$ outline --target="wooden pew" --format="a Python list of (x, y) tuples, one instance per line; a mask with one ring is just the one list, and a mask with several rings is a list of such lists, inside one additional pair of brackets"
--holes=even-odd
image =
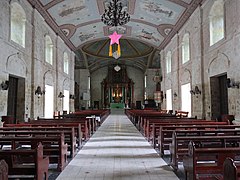
[(85, 118), (91, 116), (100, 117), (100, 124), (107, 118), (110, 113), (110, 110), (108, 109), (104, 109), (106, 110), (88, 110), (78, 111), (68, 114), (63, 115), (62, 118)]
[(178, 169), (178, 162), (182, 161), (183, 156), (187, 154), (187, 150), (189, 142), (193, 141), (197, 147), (223, 147), (221, 148), (227, 147), (231, 147), (231, 146), (235, 147), (239, 147), (240, 139), (240, 132), (238, 129), (237, 135), (232, 135), (237, 132), (232, 132), (230, 135), (227, 131), (226, 134), (220, 132), (218, 133), (213, 131), (209, 132), (210, 131), (205, 131), (205, 134), (203, 133), (204, 131), (201, 131), (201, 136), (196, 134), (194, 131), (192, 135), (190, 131), (188, 131), (188, 135), (184, 136), (183, 137), (183, 133), (179, 132), (174, 132), (173, 134), (172, 143), (170, 147), (170, 155), (171, 161), (170, 165), (175, 169)]
[(146, 131), (145, 131), (148, 125), (149, 121), (162, 121), (166, 119), (169, 120), (181, 119), (175, 116), (176, 115), (167, 114), (163, 114), (159, 112), (155, 113), (157, 112), (150, 112), (148, 113), (147, 113), (140, 115), (138, 124), (138, 128), (141, 132), (142, 130), (145, 135)]
[(49, 124), (45, 122), (43, 123), (39, 123), (35, 122), (37, 123), (30, 123), (12, 124), (4, 124), (4, 128), (8, 127), (15, 128), (31, 127), (32, 128), (45, 128), (49, 129), (52, 128), (57, 130), (62, 131), (62, 129), (67, 128), (74, 128), (75, 136), (77, 137), (77, 141), (79, 149), (82, 147), (82, 142), (83, 138), (82, 127), (81, 123), (76, 122), (70, 123), (58, 123), (56, 122)]
[(35, 124), (45, 126), (55, 126), (62, 127), (69, 126), (73, 126), (75, 127), (77, 123), (80, 124), (82, 135), (83, 135), (82, 138), (84, 138), (85, 141), (89, 139), (91, 134), (91, 129), (92, 129), (90, 120), (85, 118), (72, 118), (56, 119), (47, 118), (41, 119), (40, 118), (37, 120), (32, 120), (28, 123), (33, 124)]
[[(5, 160), (8, 165), (8, 176), (9, 178), (14, 176), (15, 178), (30, 175), (32, 175), (32, 179), (39, 180), (46, 180), (49, 178), (48, 177), (49, 157), (43, 157), (43, 147), (41, 143), (39, 143), (35, 149), (25, 150), (20, 149), (6, 150), (0, 150), (0, 158)], [(20, 160), (16, 158), (16, 157), (20, 157)]]
[(175, 115), (172, 115), (167, 113), (167, 114), (154, 110), (126, 110), (125, 112), (126, 114), (132, 122), (140, 131), (143, 126), (145, 117), (146, 118), (150, 118), (148, 117), (154, 118), (171, 117)]
[(8, 180), (8, 165), (5, 160), (1, 159), (3, 160), (0, 160), (0, 179), (3, 180)]
[(96, 127), (102, 124), (106, 118), (107, 118), (110, 113), (110, 110), (109, 109), (105, 110), (107, 109), (103, 110), (89, 110), (79, 111), (69, 114), (65, 115), (66, 118), (77, 118), (81, 117), (84, 118), (88, 118), (92, 120), (90, 122), (92, 127), (91, 130), (93, 131), (91, 131), (93, 134), (95, 130), (96, 132)]
[[(0, 139), (0, 143), (3, 147), (6, 145), (10, 145), (12, 150), (13, 149), (19, 149), (24, 148), (24, 150), (26, 146), (31, 146), (28, 148), (32, 149), (36, 148), (40, 141), (43, 147), (43, 155), (49, 157), (49, 162), (52, 163), (57, 163), (57, 170), (61, 171), (66, 167), (67, 163), (67, 144), (64, 143), (64, 136), (62, 132), (61, 135), (44, 137), (42, 136), (31, 137), (29, 136), (15, 136), (2, 136)], [(20, 132), (12, 132), (19, 135), (23, 133)], [(4, 132), (9, 134), (7, 135), (10, 135), (10, 133), (6, 132)], [(29, 133), (31, 132), (26, 132)]]
[(156, 128), (154, 128), (152, 138), (152, 143), (154, 148), (156, 148), (157, 145), (157, 147), (161, 156), (165, 155), (164, 154), (164, 150), (169, 150), (169, 146), (172, 142), (172, 135), (174, 131), (179, 132), (183, 132), (183, 134), (186, 132), (195, 132), (199, 135), (201, 135), (201, 131), (211, 131), (211, 130), (215, 132), (220, 130), (225, 131), (229, 130), (232, 131), (232, 130), (237, 131), (236, 127), (240, 129), (240, 125), (219, 125), (218, 122), (214, 125), (215, 124), (209, 125), (205, 124), (201, 125), (186, 125), (180, 126), (176, 125), (168, 126), (160, 126), (159, 128), (154, 125), (152, 125)]
[(0, 128), (0, 136), (6, 135), (17, 136), (40, 136), (38, 135), (45, 136), (54, 136), (58, 135), (60, 136), (62, 132), (64, 135), (64, 141), (67, 145), (68, 143), (68, 149), (70, 153), (70, 157), (73, 158), (76, 154), (77, 149), (76, 144), (76, 139), (74, 131), (74, 127), (2, 127), (4, 128)]
[(184, 155), (183, 164), (186, 177), (187, 180), (208, 179), (216, 177), (222, 177), (223, 175), (223, 164), (226, 158), (229, 157), (236, 159), (240, 154), (240, 147), (217, 148), (196, 148), (194, 143), (190, 141), (188, 148), (188, 153), (185, 157)]
[(237, 166), (235, 163), (233, 159), (229, 157), (225, 159), (223, 166), (223, 180), (240, 180), (240, 167), (239, 163)]
[(149, 119), (147, 123), (147, 125), (145, 131), (145, 136), (150, 142), (150, 134), (152, 137), (156, 137), (156, 135), (155, 133), (159, 131), (158, 129), (162, 126), (171, 126), (169, 125), (176, 126), (193, 125), (227, 125), (230, 123), (228, 122), (218, 122), (210, 120), (196, 119), (161, 119), (155, 120)]

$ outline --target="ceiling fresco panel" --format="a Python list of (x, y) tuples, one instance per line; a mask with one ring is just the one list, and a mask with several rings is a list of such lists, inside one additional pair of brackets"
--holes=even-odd
[(185, 8), (177, 4), (170, 2), (166, 0), (138, 0), (139, 2), (136, 7), (134, 15), (133, 14), (132, 18), (150, 22), (155, 24), (157, 25), (169, 23), (167, 24), (176, 24), (177, 21), (183, 12), (184, 12)]
[(103, 28), (104, 24), (101, 22), (93, 24), (91, 24), (86, 26), (80, 27), (76, 30), (76, 32), (70, 39), (70, 41), (75, 45), (73, 46), (79, 47), (77, 46), (81, 45), (86, 42), (89, 41), (96, 39), (102, 38), (104, 37)]
[(129, 22), (128, 25), (131, 26), (132, 26), (132, 32), (131, 37), (135, 38), (141, 41), (148, 42), (146, 43), (152, 44), (157, 47), (157, 46), (161, 45), (160, 44), (163, 40), (163, 36), (161, 36), (157, 29), (151, 26), (145, 25), (146, 24), (135, 23)]
[(49, 13), (59, 26), (63, 25), (64, 24), (69, 24), (70, 21), (72, 25), (77, 25), (91, 21), (96, 20), (96, 17), (100, 19), (96, 3), (92, 3), (93, 0), (89, 1), (90, 0), (77, 0), (79, 1), (73, 0), (69, 0), (61, 2), (50, 8), (48, 10)]

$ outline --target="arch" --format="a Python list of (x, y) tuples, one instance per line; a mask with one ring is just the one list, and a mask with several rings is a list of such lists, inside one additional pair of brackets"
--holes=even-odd
[(190, 35), (189, 33), (185, 33), (182, 40), (182, 64), (183, 64), (190, 60)]
[(20, 4), (16, 2), (12, 2), (11, 5), (10, 23), (10, 36), (11, 40), (20, 45), (23, 47), (25, 47), (25, 42), (26, 24), (26, 14), (24, 10)]
[(191, 83), (192, 79), (192, 75), (191, 70), (190, 70), (186, 68), (185, 68), (181, 75), (181, 84)]
[(53, 63), (53, 43), (51, 37), (49, 35), (45, 35), (45, 61), (50, 64), (52, 65)]
[(224, 9), (224, 1), (222, 0), (216, 0), (212, 6), (209, 15), (209, 24), (210, 46), (214, 45), (216, 43), (222, 39), (224, 38), (224, 31), (225, 33), (224, 26), (224, 14), (225, 16)]
[(218, 52), (217, 57), (213, 58), (210, 62), (208, 66), (208, 73), (209, 77), (215, 76), (219, 74), (221, 74), (227, 72), (230, 66), (230, 61), (227, 55), (223, 53), (219, 53)]
[(69, 84), (69, 79), (67, 78), (66, 77), (63, 81), (63, 89), (66, 90), (70, 90), (69, 87), (70, 87)]
[(47, 85), (55, 86), (54, 85), (54, 81), (53, 74), (51, 70), (48, 70), (44, 73), (43, 78), (44, 86)]
[(26, 62), (22, 59), (21, 58), (21, 54), (18, 52), (9, 56), (8, 57), (6, 63), (6, 69), (7, 73), (17, 76), (21, 77), (26, 78), (27, 74), (27, 66)]

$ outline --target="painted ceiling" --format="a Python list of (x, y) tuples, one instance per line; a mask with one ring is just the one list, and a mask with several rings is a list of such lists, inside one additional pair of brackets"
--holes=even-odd
[[(108, 27), (101, 21), (101, 17), (110, 0), (28, 0), (40, 13), (52, 28), (77, 55), (76, 68), (88, 68), (92, 71), (106, 65), (116, 63), (114, 58), (109, 58), (107, 45), (109, 40), (108, 36), (116, 30), (119, 33), (123, 35), (120, 41), (122, 47), (126, 47), (122, 57), (117, 60), (120, 63), (132, 66), (138, 66), (143, 72), (147, 68), (159, 68), (159, 60), (155, 60), (158, 52), (166, 46), (166, 45), (175, 34), (183, 25), (202, 0), (121, 0), (123, 7), (130, 15), (130, 21), (125, 25), (117, 27)], [(140, 52), (148, 52), (146, 53), (138, 53)]]

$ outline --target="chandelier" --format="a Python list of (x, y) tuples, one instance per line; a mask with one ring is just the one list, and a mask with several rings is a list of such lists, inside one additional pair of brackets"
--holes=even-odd
[(109, 4), (107, 8), (106, 8), (104, 13), (102, 14), (101, 19), (104, 24), (108, 26), (115, 26), (115, 27), (124, 25), (125, 24), (130, 21), (130, 16), (124, 9), (123, 11), (122, 3), (117, 0), (112, 0)]

